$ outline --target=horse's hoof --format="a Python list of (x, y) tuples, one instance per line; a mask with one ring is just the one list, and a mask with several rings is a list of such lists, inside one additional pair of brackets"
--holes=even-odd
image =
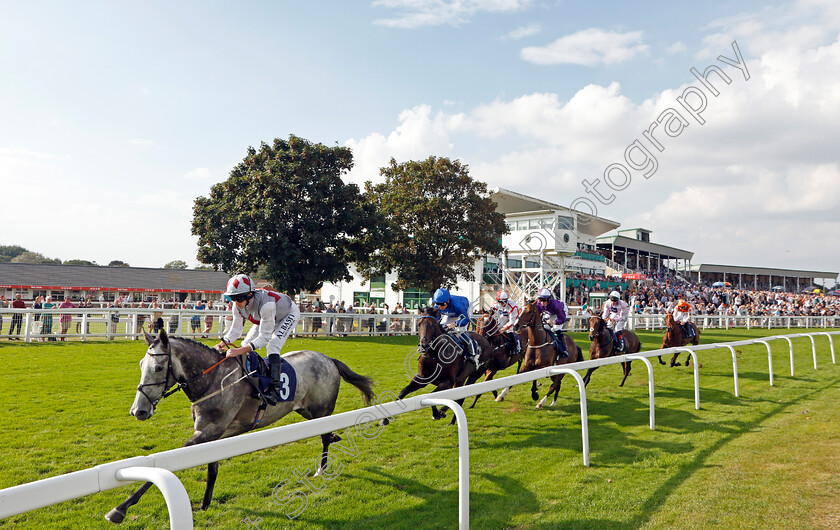
[(661, 365), (665, 365), (667, 364), (664, 360), (663, 362), (660, 358), (659, 363)]
[(494, 400), (497, 402), (503, 402), (505, 398), (503, 396), (499, 396)]
[(677, 362), (670, 365), (672, 366), (670, 367), (681, 366), (681, 363)]
[(535, 409), (542, 409), (543, 407), (542, 405), (538, 403), (539, 404), (535, 405)]
[(380, 426), (385, 426), (389, 425), (390, 422), (388, 418), (384, 418), (380, 420)]
[(535, 392), (533, 393), (532, 394), (532, 398), (534, 401), (538, 401), (539, 399), (539, 394)]
[(112, 523), (117, 524), (122, 523), (126, 514), (124, 512), (120, 512), (117, 508), (114, 508), (105, 515), (105, 519)]

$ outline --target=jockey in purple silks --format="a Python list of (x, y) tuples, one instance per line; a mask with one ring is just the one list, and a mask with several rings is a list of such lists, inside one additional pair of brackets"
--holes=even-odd
[(562, 338), (562, 326), (567, 320), (565, 304), (561, 301), (553, 298), (550, 289), (544, 288), (539, 290), (536, 306), (540, 312), (541, 316), (545, 313), (554, 317), (553, 327), (545, 326), (550, 335), (554, 333), (554, 345), (560, 355), (567, 355), (564, 341)]

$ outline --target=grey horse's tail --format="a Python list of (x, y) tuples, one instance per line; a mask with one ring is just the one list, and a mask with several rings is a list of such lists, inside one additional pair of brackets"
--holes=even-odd
[(336, 359), (330, 358), (338, 370), (342, 379), (359, 389), (362, 393), (364, 402), (369, 405), (372, 402), (374, 395), (372, 388), (373, 384), (373, 380), (365, 376), (358, 374), (353, 371), (344, 363)]

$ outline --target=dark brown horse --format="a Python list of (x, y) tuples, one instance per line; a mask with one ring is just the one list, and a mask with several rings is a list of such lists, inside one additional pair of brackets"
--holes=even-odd
[[(625, 330), (622, 333), (625, 343), (625, 351), (621, 352), (616, 352), (614, 348), (613, 336), (610, 332), (605, 320), (597, 316), (592, 316), (589, 320), (589, 340), (592, 341), (590, 348), (590, 360), (597, 359), (601, 359), (618, 355), (638, 353), (641, 347), (640, 341), (637, 335), (631, 331)], [(619, 386), (623, 386), (627, 378), (631, 372), (631, 361), (622, 362), (623, 379)], [(597, 368), (589, 368), (583, 379), (585, 384), (588, 385), (591, 375)]]
[[(517, 364), (517, 372), (520, 367), (525, 354), (527, 337), (523, 329), (519, 334), (521, 345), (521, 352), (510, 351), (510, 346), (505, 339), (505, 334), (501, 332), (498, 322), (492, 313), (487, 313), (477, 320), (476, 332), (486, 338), (492, 348), (492, 355), (486, 368), (484, 381), (492, 380), (496, 373)], [(473, 408), (481, 394), (476, 397), (469, 408)], [(498, 394), (494, 389), (493, 394), (498, 401)]]
[[(698, 345), (700, 333), (699, 330), (693, 323), (689, 322), (689, 326), (693, 327), (694, 335), (691, 339), (687, 339), (681, 326), (675, 320), (672, 314), (667, 314), (665, 323), (667, 328), (663, 340), (662, 349), (674, 347), (681, 347), (689, 344)], [(681, 352), (674, 353), (670, 363), (670, 367), (681, 366), (677, 360)], [(688, 355), (685, 365), (689, 367), (690, 355)], [(664, 365), (666, 364), (659, 355), (659, 363)]]
[[(439, 312), (436, 308), (428, 307), (418, 319), (419, 346), (417, 350), (421, 353), (418, 363), (418, 370), (408, 385), (402, 389), (398, 396), (399, 400), (431, 383), (436, 386), (435, 392), (474, 383), (482, 374), (493, 353), (492, 348), (486, 338), (474, 332), (462, 332), (477, 342), (479, 353), (479, 369), (472, 360), (467, 360), (462, 354), (462, 348), (455, 336), (460, 332), (446, 333), (439, 321)], [(438, 411), (437, 407), (432, 407), (433, 420), (445, 418), (445, 409)], [(454, 415), (450, 424), (457, 423)], [(455, 401), (460, 405), (464, 399)]]
[[(523, 365), (519, 373), (529, 372), (536, 369), (582, 361), (583, 359), (581, 350), (570, 336), (564, 334), (563, 338), (568, 354), (565, 358), (558, 356), (550, 337), (543, 326), (539, 310), (532, 299), (526, 302), (518, 321), (518, 327), (526, 332), (527, 340), (527, 348)], [(537, 403), (536, 408), (541, 408), (552, 393), (555, 393), (550, 407), (555, 404), (564, 374), (559, 374), (551, 377), (552, 383), (546, 395)], [(532, 399), (539, 400), (536, 379), (532, 384)]]

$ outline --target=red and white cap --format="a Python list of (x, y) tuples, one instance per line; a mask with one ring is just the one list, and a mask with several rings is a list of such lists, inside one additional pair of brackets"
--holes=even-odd
[(240, 294), (244, 294), (254, 291), (253, 282), (249, 276), (245, 274), (237, 274), (228, 281), (226, 293), (223, 293), (227, 296), (232, 296)]
[(508, 295), (504, 290), (500, 290), (497, 295), (496, 297), (496, 301), (507, 301), (508, 299)]

